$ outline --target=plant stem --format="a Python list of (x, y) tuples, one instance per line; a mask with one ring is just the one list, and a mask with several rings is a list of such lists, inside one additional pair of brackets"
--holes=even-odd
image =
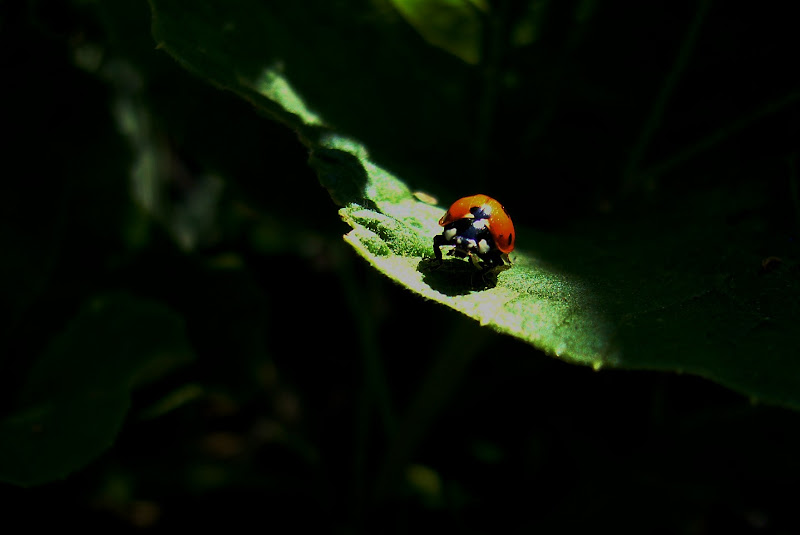
[[(472, 361), (479, 355), (491, 338), (484, 330), (473, 332), (473, 324), (458, 318), (449, 336), (440, 342), (436, 360), (428, 370), (421, 382), (400, 424), (396, 438), (388, 448), (377, 480), (375, 495), (378, 501), (384, 500), (391, 495), (401, 481), (405, 470), (420, 444), (428, 434), (432, 426), (448, 404)], [(471, 343), (465, 346), (461, 343), (468, 335)]]
[(794, 91), (784, 96), (771, 100), (757, 107), (753, 110), (735, 119), (729, 123), (719, 128), (660, 163), (650, 167), (643, 174), (653, 179), (661, 176), (699, 154), (723, 142), (727, 138), (746, 128), (758, 120), (776, 112), (800, 100), (800, 91)]
[(800, 235), (800, 193), (798, 185), (798, 181), (797, 164), (798, 154), (794, 153), (788, 158), (789, 174), (789, 182), (791, 199), (793, 204), (796, 228), (796, 232)]
[(638, 170), (645, 153), (661, 123), (666, 106), (685, 69), (698, 37), (703, 23), (711, 5), (711, 0), (702, 0), (699, 4), (670, 71), (667, 76), (649, 114), (648, 118), (629, 157), (627, 165), (623, 174), (623, 186), (625, 190), (630, 191), (634, 189), (639, 175)]
[[(396, 421), (392, 405), (390, 391), (385, 371), (381, 362), (379, 344), (376, 338), (377, 327), (374, 321), (374, 314), (364, 306), (363, 288), (357, 288), (355, 279), (351, 271), (353, 266), (345, 265), (339, 270), (341, 283), (358, 329), (360, 350), (363, 356), (363, 363), (364, 379), (369, 395), (364, 397), (375, 403), (387, 439), (391, 440), (395, 433)], [(366, 298), (367, 304), (371, 301)]]

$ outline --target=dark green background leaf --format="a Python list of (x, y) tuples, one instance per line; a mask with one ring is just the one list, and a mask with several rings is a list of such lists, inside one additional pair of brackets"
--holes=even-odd
[(109, 295), (94, 299), (83, 308), (35, 364), (17, 402), (18, 409), (0, 422), (0, 478), (21, 485), (30, 486), (63, 477), (86, 464), (112, 444), (127, 414), (131, 389), (152, 377), (159, 377), (166, 371), (187, 362), (192, 354), (186, 339), (182, 319), (172, 311), (156, 303), (123, 295)]

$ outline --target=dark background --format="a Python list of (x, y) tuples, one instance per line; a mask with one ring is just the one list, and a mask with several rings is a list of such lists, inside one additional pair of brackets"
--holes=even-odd
[[(650, 372), (594, 371), (563, 363), (414, 296), (372, 272), (340, 239), (347, 229), (306, 163), (308, 154), (291, 131), (258, 113), (251, 105), (192, 76), (154, 45), (145, 2), (30, 1), (0, 6), (3, 113), (2, 245), (3, 327), (0, 337), (0, 415), (14, 414), (16, 393), (36, 358), (91, 296), (118, 291), (166, 304), (183, 318), (195, 360), (135, 388), (130, 411), (116, 442), (97, 459), (65, 479), (27, 489), (0, 485), (0, 522), (30, 527), (102, 529), (283, 528), (367, 533), (445, 530), (464, 533), (605, 530), (635, 533), (797, 533), (800, 419), (790, 410), (753, 404), (745, 397), (695, 377)], [(798, 48), (795, 18), (773, 6), (712, 4), (658, 129), (636, 165), (653, 173), (626, 174), (633, 149), (699, 4), (630, 3), (599, 7), (579, 36), (572, 20), (577, 3), (543, 4), (543, 37), (533, 46), (495, 51), (509, 72), (530, 63), (547, 70), (542, 86), (515, 85), (498, 99), (484, 152), (455, 166), (476, 169), (474, 176), (441, 176), (441, 160), (408, 159), (376, 146), (377, 158), (417, 187), (447, 198), (497, 177), (546, 176), (549, 180), (508, 179), (514, 189), (507, 204), (517, 224), (552, 230), (597, 217), (620, 217), (712, 189), (757, 184), (769, 199), (755, 215), (793, 240), (797, 238)], [(159, 155), (159, 201), (147, 207), (132, 195), (130, 170), (143, 146)], [(150, 121), (139, 147), (120, 130), (121, 101)], [(527, 13), (527, 4), (501, 3), (501, 25)], [(450, 369), (441, 354), (467, 354)]]

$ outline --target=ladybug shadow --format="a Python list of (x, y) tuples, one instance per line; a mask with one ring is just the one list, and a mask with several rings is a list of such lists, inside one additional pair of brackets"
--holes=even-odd
[(469, 262), (462, 259), (451, 258), (440, 261), (434, 259), (426, 258), (420, 261), (417, 266), (417, 271), (423, 274), (423, 282), (432, 289), (445, 295), (451, 296), (466, 295), (472, 292), (487, 290), (495, 287), (497, 283), (496, 273), (479, 271)]

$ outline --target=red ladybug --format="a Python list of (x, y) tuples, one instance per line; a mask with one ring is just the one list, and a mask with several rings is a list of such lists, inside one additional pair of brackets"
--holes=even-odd
[(434, 251), (437, 261), (442, 262), (441, 246), (454, 246), (449, 254), (460, 258), (469, 257), (475, 265), (483, 271), (504, 266), (509, 261), (508, 254), (514, 249), (515, 237), (513, 223), (502, 205), (496, 200), (485, 195), (480, 194), (462, 198), (453, 203), (443, 217), (439, 220), (439, 224), (444, 227), (443, 233), (433, 238)]

